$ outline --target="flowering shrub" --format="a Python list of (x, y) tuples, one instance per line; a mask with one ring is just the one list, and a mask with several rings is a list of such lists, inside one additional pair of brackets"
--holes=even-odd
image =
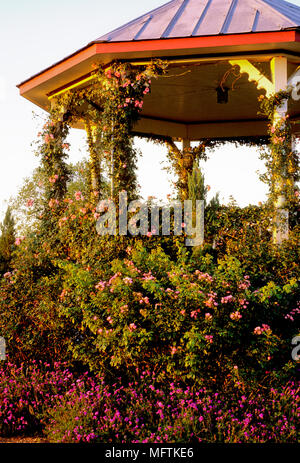
[(205, 218), (205, 236), (208, 243), (214, 241), (217, 256), (230, 255), (236, 257), (241, 263), (245, 271), (249, 275), (254, 286), (260, 286), (262, 282), (266, 282), (272, 280), (281, 284), (291, 278), (299, 278), (299, 271), (297, 263), (300, 258), (299, 249), (299, 222), (297, 218), (297, 209), (290, 211), (290, 228), (289, 240), (285, 242), (279, 247), (271, 245), (272, 217), (268, 208), (264, 205), (241, 208), (232, 203), (227, 206), (212, 208), (207, 208)]
[[(24, 361), (36, 358), (75, 360), (111, 378), (119, 375), (135, 378), (136, 370), (155, 369), (160, 380), (183, 378), (190, 381), (209, 384), (235, 378), (239, 381), (258, 381), (264, 377), (286, 380), (294, 375), (295, 365), (291, 358), (291, 338), (297, 334), (296, 324), (298, 315), (299, 287), (295, 257), (298, 251), (292, 240), (277, 251), (263, 240), (258, 247), (252, 230), (244, 235), (244, 254), (240, 253), (241, 240), (238, 235), (224, 239), (213, 249), (208, 244), (202, 249), (189, 250), (184, 246), (182, 237), (147, 237), (143, 238), (113, 237), (100, 237), (96, 234), (95, 225), (98, 215), (95, 207), (81, 191), (77, 190), (62, 201), (63, 212), (60, 216), (55, 233), (56, 246), (42, 236), (26, 237), (17, 248), (13, 270), (3, 278), (1, 285), (0, 316), (0, 331), (6, 333), (9, 355), (12, 360)], [(56, 203), (50, 204), (50, 210), (56, 208)]]
[(299, 390), (293, 383), (280, 390), (272, 389), (264, 393), (252, 390), (251, 394), (235, 389), (212, 393), (204, 388), (195, 390), (172, 383), (164, 389), (155, 385), (155, 376), (148, 371), (141, 376), (138, 382), (130, 384), (125, 387), (118, 383), (109, 388), (104, 382), (92, 384), (91, 389), (85, 390), (83, 382), (78, 382), (50, 412), (51, 417), (46, 432), (48, 439), (52, 442), (86, 442), (153, 443), (194, 442), (210, 443), (214, 442), (231, 443), (297, 442), (296, 424), (299, 417)]
[(162, 385), (158, 383), (155, 373), (148, 371), (141, 372), (138, 381), (127, 384), (121, 381), (108, 385), (101, 377), (86, 374), (74, 375), (65, 364), (57, 363), (51, 366), (44, 362), (32, 362), (18, 367), (11, 363), (0, 369), (0, 436), (26, 435), (44, 432), (50, 442), (124, 442), (128, 443), (165, 442), (297, 442), (296, 422), (299, 415), (299, 389), (296, 384), (292, 383), (278, 389), (240, 389), (232, 384), (221, 391), (211, 391), (204, 388), (197, 389), (184, 386), (182, 382)]
[[(291, 268), (290, 273), (272, 280), (270, 276), (251, 272), (251, 278), (245, 271), (249, 267), (233, 256), (226, 254), (215, 259), (209, 250), (190, 252), (177, 240), (172, 237), (163, 241), (154, 237), (126, 241), (131, 246), (120, 246), (120, 257), (105, 262), (105, 268), (100, 268), (99, 264), (106, 254), (117, 256), (113, 246), (117, 241), (112, 237), (99, 239), (87, 253), (94, 253), (94, 261), (85, 256), (86, 266), (74, 261), (74, 254), (66, 261), (56, 261), (61, 273), (62, 288), (58, 308), (61, 317), (81, 329), (69, 345), (74, 357), (96, 371), (113, 372), (127, 376), (134, 375), (136, 370), (157, 368), (159, 378), (184, 378), (196, 381), (224, 381), (227, 377), (238, 376), (245, 380), (251, 376), (251, 380), (268, 375), (279, 377), (294, 369), (290, 356), (291, 337), (296, 334), (293, 321), (285, 316), (296, 307), (299, 289), (295, 271)], [(60, 228), (63, 237), (71, 232), (75, 234), (78, 244), (78, 215), (73, 221), (69, 217)], [(80, 216), (92, 224), (92, 216), (84, 215), (83, 210)], [(269, 325), (269, 329), (260, 332), (255, 328)], [(167, 246), (168, 241), (173, 243), (173, 248)], [(73, 251), (78, 254), (78, 249), (72, 246)]]
[(48, 410), (57, 402), (58, 398), (63, 399), (64, 395), (70, 388), (75, 379), (73, 374), (68, 370), (65, 364), (54, 363), (51, 369), (50, 364), (43, 362), (37, 362), (33, 361), (25, 365), (23, 364), (18, 367), (10, 362), (0, 369), (0, 436), (8, 436), (30, 434), (42, 431), (44, 425)]

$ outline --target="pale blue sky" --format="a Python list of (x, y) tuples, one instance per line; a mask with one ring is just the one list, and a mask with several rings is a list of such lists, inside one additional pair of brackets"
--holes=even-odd
[[(0, 128), (1, 132), (0, 143), (1, 162), (0, 177), (0, 219), (6, 207), (5, 200), (16, 193), (24, 177), (29, 175), (38, 163), (30, 144), (35, 140), (39, 124), (39, 117), (35, 121), (32, 116), (33, 111), (40, 115), (44, 113), (19, 95), (16, 85), (27, 78), (80, 48), (101, 35), (154, 8), (163, 4), (165, 0), (112, 0), (108, 1), (96, 0), (18, 0), (2, 1), (0, 8)], [(231, 194), (242, 205), (259, 202), (265, 198), (265, 187), (258, 182), (256, 170), (263, 167), (254, 149), (235, 149), (229, 146), (215, 153), (204, 167), (207, 182), (212, 188), (211, 193), (219, 191), (226, 202)], [(153, 195), (164, 198), (170, 189), (165, 172), (161, 168), (160, 163), (165, 157), (164, 149), (139, 142), (138, 146), (143, 149), (143, 157), (139, 163), (139, 179), (144, 196)], [(83, 156), (84, 148), (83, 133), (74, 130), (70, 139), (72, 147), (70, 158), (73, 162)], [(300, 5), (300, 0), (294, 2)]]

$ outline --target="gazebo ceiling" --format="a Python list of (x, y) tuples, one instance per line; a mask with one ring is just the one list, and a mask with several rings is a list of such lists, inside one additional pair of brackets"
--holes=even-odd
[[(168, 3), (101, 37), (75, 53), (27, 80), (18, 86), (22, 96), (47, 110), (50, 104), (49, 100), (68, 88), (90, 84), (93, 64), (107, 65), (114, 60), (125, 60), (134, 63), (141, 63), (154, 58), (163, 58), (170, 62), (168, 74), (154, 81), (151, 94), (146, 96), (141, 120), (135, 128), (136, 133), (164, 135), (195, 140), (202, 138), (266, 135), (266, 122), (257, 116), (258, 106), (257, 97), (265, 91), (249, 78), (249, 66), (259, 75), (257, 81), (267, 79), (268, 83), (273, 80), (271, 61), (273, 57), (287, 57), (287, 77), (291, 75), (300, 63), (300, 7), (281, 0), (173, 0)], [(228, 88), (228, 104), (218, 104), (216, 89), (221, 85)], [(300, 113), (300, 103), (294, 101), (289, 112), (296, 119)], [(248, 65), (238, 65), (238, 60), (247, 61)]]
[[(142, 117), (136, 127), (136, 133), (150, 133), (194, 140), (198, 140), (202, 138), (228, 138), (250, 136), (262, 136), (267, 134), (267, 121), (258, 114), (259, 108), (258, 97), (266, 93), (262, 88), (258, 89), (255, 82), (249, 82), (248, 74), (241, 72), (238, 66), (232, 66), (233, 62), (224, 60), (182, 65), (171, 65), (167, 75), (153, 82), (151, 95), (145, 97)], [(252, 61), (255, 66), (268, 80), (272, 81), (270, 59), (264, 61)], [(217, 89), (222, 81), (223, 87), (228, 90), (228, 102), (220, 105), (217, 100)], [(291, 119), (297, 119), (300, 112), (300, 103), (292, 101), (289, 110)], [(290, 75), (295, 68), (293, 65), (289, 65)]]

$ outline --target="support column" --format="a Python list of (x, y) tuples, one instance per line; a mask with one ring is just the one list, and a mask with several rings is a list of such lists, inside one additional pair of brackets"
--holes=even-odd
[(113, 121), (112, 123), (112, 143), (110, 157), (110, 177), (111, 177), (110, 181), (111, 199), (114, 199), (115, 191), (115, 154), (114, 135), (114, 129), (115, 125)]
[(100, 192), (101, 186), (101, 175), (99, 149), (100, 142), (99, 137), (99, 132), (96, 126), (92, 126), (89, 122), (85, 122), (85, 127), (87, 135), (87, 139), (89, 148), (90, 160), (89, 162), (90, 166), (90, 180), (91, 198), (93, 202), (97, 199), (96, 192)]
[(191, 144), (190, 140), (185, 138), (185, 139), (182, 140), (182, 149), (183, 151), (188, 150), (191, 148)]
[(182, 144), (182, 193), (183, 199), (188, 199), (188, 193), (189, 195), (188, 186), (188, 175), (192, 173), (193, 167), (193, 157), (190, 151), (191, 149), (191, 143), (189, 139), (183, 139)]
[(115, 192), (114, 183), (114, 149), (112, 149), (111, 152), (110, 168), (111, 182), (111, 199), (115, 198), (114, 197)]
[[(285, 187), (285, 174), (286, 176), (285, 166), (283, 166), (280, 174), (280, 178), (275, 179), (274, 190), (276, 192), (277, 196), (274, 206), (275, 214), (274, 213), (273, 236), (273, 244), (281, 244), (284, 240), (288, 239), (289, 231), (289, 213), (286, 207), (286, 199), (284, 191)], [(271, 62), (271, 66), (272, 78), (274, 86), (274, 92), (276, 93), (282, 90), (287, 90), (287, 59), (283, 57), (274, 57)], [(286, 99), (281, 106), (276, 108), (273, 119), (273, 126), (275, 129), (278, 123), (282, 123), (282, 119), (287, 115), (288, 109), (288, 103)], [(276, 153), (272, 153), (274, 162), (276, 163), (276, 158), (275, 160)]]

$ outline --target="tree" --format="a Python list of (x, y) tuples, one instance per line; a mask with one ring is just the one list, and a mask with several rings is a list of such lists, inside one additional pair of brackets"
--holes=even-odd
[(10, 206), (9, 208), (8, 206), (5, 216), (4, 220), (0, 227), (1, 231), (0, 244), (0, 273), (2, 274), (9, 271), (11, 259), (16, 237), (15, 234), (15, 221), (12, 214)]
[(192, 173), (188, 175), (188, 179), (189, 199), (193, 201), (193, 206), (195, 207), (196, 200), (203, 200), (206, 208), (206, 206), (217, 208), (220, 205), (219, 200), (219, 194), (218, 192), (207, 205), (207, 194), (209, 190), (209, 186), (205, 186), (205, 178), (200, 168), (196, 162), (194, 162), (193, 169)]
[[(18, 234), (27, 236), (32, 233), (36, 233), (39, 229), (40, 223), (40, 218), (43, 212), (43, 202), (45, 194), (45, 185), (48, 181), (41, 168), (39, 167), (33, 171), (31, 177), (25, 178), (22, 186), (18, 192), (17, 196), (11, 199), (10, 206), (13, 211), (16, 218), (16, 227)], [(75, 191), (81, 191), (84, 197), (89, 197), (89, 167), (87, 159), (85, 158), (75, 164), (68, 164), (69, 174), (69, 180), (67, 184), (67, 194), (70, 198), (74, 197)], [(107, 181), (103, 181), (104, 189), (102, 192), (102, 198), (109, 194), (109, 186)]]

